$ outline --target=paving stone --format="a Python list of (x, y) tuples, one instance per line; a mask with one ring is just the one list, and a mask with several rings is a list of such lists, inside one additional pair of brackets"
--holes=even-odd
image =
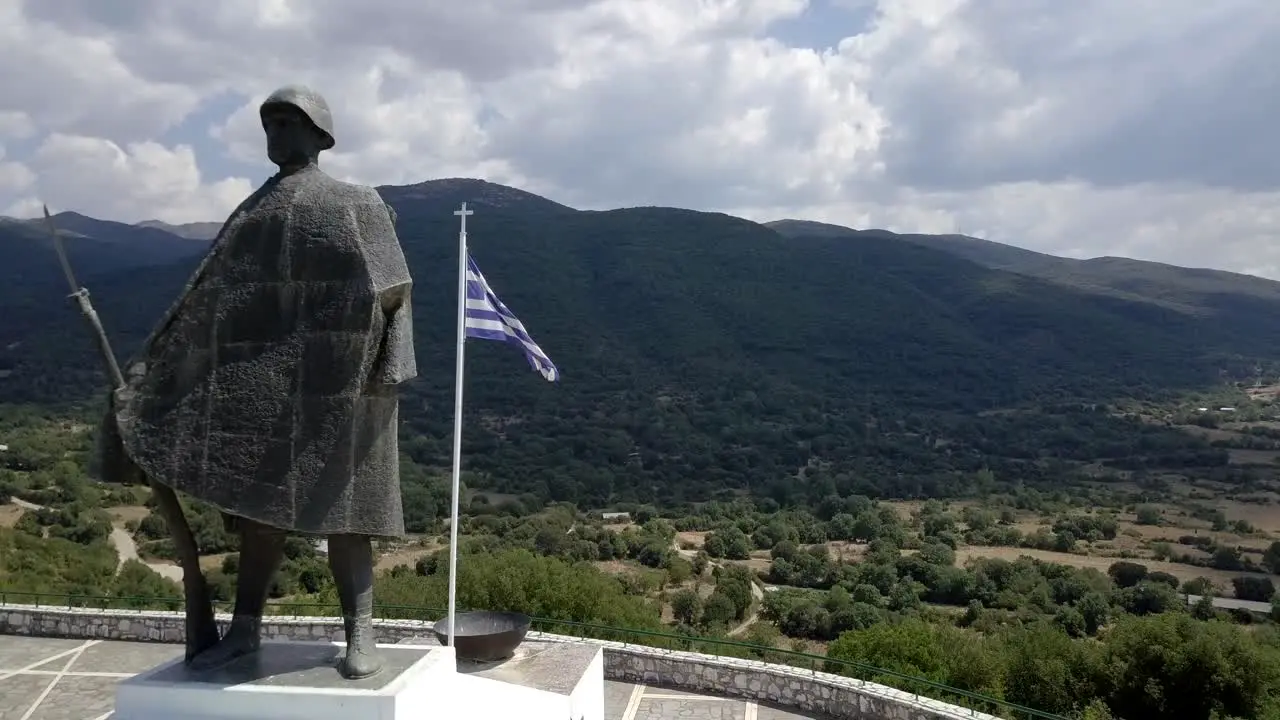
[(701, 694), (686, 690), (659, 686), (649, 686), (646, 690), (646, 696), (653, 696), (657, 695), (668, 696), (680, 696), (697, 697)]
[(605, 682), (605, 720), (621, 720), (632, 695), (635, 685), (629, 683), (611, 682)]
[[(0, 641), (0, 676), (74, 649), (78, 648), (85, 644), (85, 640), (77, 639), (32, 638), (18, 638), (2, 637)], [(51, 669), (43, 666), (39, 669)]]
[(47, 676), (18, 675), (0, 680), (0, 720), (19, 720), (35, 702), (54, 677)]
[(804, 715), (797, 714), (791, 711), (762, 705), (758, 705), (756, 711), (756, 720), (815, 720), (814, 716)]
[(91, 646), (82, 653), (70, 669), (75, 672), (101, 672), (137, 674), (175, 658), (183, 655), (184, 650), (182, 646), (153, 643), (131, 642), (108, 642)]
[(645, 697), (641, 701), (634, 720), (665, 720), (678, 718), (682, 720), (746, 720), (746, 703), (718, 698), (702, 698), (685, 700), (655, 699)]
[(119, 679), (111, 678), (63, 676), (57, 683), (29, 720), (94, 720), (113, 709), (115, 686)]

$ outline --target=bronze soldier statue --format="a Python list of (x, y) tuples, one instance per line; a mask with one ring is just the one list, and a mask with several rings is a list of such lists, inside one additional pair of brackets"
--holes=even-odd
[(269, 159), (280, 169), (231, 214), (199, 268), (125, 373), (125, 386), (115, 392), (107, 421), (104, 468), (126, 465), (155, 481), (218, 507), (240, 533), (240, 563), (233, 618), (225, 636), (188, 660), (192, 669), (212, 669), (259, 650), (261, 620), (271, 581), (281, 562), (286, 531), (327, 537), (329, 560), (341, 603), (347, 647), (337, 667), (346, 679), (366, 678), (382, 669), (372, 624), (373, 538), (404, 536), (398, 465), (398, 385), (416, 376), (410, 301), (411, 279), (394, 228), (395, 214), (374, 189), (333, 180), (318, 167), (318, 153), (334, 146), (332, 116), (324, 98), (306, 87), (288, 86), (270, 95), (260, 108)]

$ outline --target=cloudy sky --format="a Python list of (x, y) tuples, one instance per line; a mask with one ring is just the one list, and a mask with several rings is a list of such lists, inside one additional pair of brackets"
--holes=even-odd
[(0, 0), (0, 197), (0, 214), (31, 216), (40, 205), (128, 222), (219, 220), (270, 172), (256, 115), (257, 102), (278, 85), (302, 81), (325, 93), (335, 112), (337, 147), (321, 161), (335, 176), (370, 184), (403, 184), (464, 175), (518, 186), (583, 209), (660, 204), (723, 211), (761, 220), (796, 217), (903, 231), (959, 232), (1070, 256), (1117, 255), (1280, 276), (1280, 2), (1268, 0), (327, 0)]

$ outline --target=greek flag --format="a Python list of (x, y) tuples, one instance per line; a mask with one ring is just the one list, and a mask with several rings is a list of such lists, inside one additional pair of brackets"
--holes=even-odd
[(521, 348), (533, 369), (541, 374), (546, 380), (554, 382), (559, 378), (558, 370), (548, 357), (531, 338), (522, 324), (495, 294), (481, 273), (473, 259), (468, 252), (467, 265), (465, 318), (465, 335), (472, 338), (501, 341), (516, 345)]

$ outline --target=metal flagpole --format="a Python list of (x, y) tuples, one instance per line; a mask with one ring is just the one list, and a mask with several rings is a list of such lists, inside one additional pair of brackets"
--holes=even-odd
[(467, 274), (467, 247), (466, 218), (474, 212), (467, 209), (466, 203), (462, 203), (460, 210), (454, 212), (460, 219), (457, 306), (455, 389), (455, 408), (452, 467), (452, 491), (450, 523), (450, 545), (448, 588), (448, 646), (453, 647), (456, 633), (456, 595), (459, 513), (462, 421), (464, 376), (464, 356)]

